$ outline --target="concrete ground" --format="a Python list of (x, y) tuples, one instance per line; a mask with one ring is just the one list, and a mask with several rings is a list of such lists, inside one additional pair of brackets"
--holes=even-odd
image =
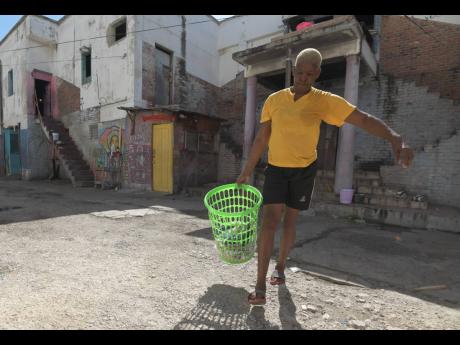
[[(430, 230), (419, 230), (361, 223), (352, 220), (319, 214), (305, 213), (299, 218), (297, 242), (288, 262), (287, 285), (278, 288), (268, 285), (266, 307), (250, 307), (245, 299), (255, 284), (256, 261), (234, 266), (224, 264), (218, 259), (206, 211), (200, 198), (181, 196), (165, 196), (151, 192), (78, 189), (63, 181), (23, 181), (0, 179), (0, 328), (5, 329), (346, 329), (460, 329), (460, 234)], [(269, 270), (275, 266), (276, 249)]]

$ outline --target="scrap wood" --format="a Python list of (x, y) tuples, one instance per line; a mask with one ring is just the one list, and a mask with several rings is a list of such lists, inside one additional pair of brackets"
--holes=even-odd
[(328, 281), (329, 281), (336, 284), (353, 286), (362, 288), (366, 288), (366, 287), (360, 284), (354, 283), (349, 281), (331, 277), (331, 276), (326, 275), (301, 269), (297, 267), (290, 267), (291, 271), (296, 272), (302, 272), (309, 275)]
[(430, 286), (424, 286), (412, 289), (414, 290), (412, 291), (420, 291), (437, 290), (446, 289), (448, 288), (447, 285), (434, 285)]

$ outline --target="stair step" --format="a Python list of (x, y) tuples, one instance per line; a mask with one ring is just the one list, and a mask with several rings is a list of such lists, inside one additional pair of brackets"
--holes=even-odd
[[(380, 174), (379, 172), (371, 171), (356, 171), (352, 174), (354, 179), (365, 180), (365, 179), (378, 180), (380, 179)], [(317, 176), (331, 179), (335, 178), (335, 171), (329, 170), (318, 170), (317, 172)]]
[(379, 195), (386, 196), (395, 196), (400, 190), (392, 188), (384, 187), (379, 187), (365, 186), (361, 185), (360, 187), (359, 185), (356, 192), (362, 194), (369, 194), (376, 195), (381, 196)]

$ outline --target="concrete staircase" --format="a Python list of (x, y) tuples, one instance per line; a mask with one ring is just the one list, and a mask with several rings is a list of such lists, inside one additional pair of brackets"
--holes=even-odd
[(57, 121), (50, 117), (42, 117), (42, 129), (48, 134), (48, 137), (52, 139), (52, 133), (59, 133), (59, 140), (55, 145), (57, 146), (58, 156), (62, 166), (67, 172), (74, 187), (94, 187), (94, 175), (88, 164), (84, 158), (81, 152), (69, 134), (69, 132), (60, 121)]
[(407, 192), (405, 198), (401, 193), (400, 188), (384, 185), (379, 172), (356, 171), (354, 175), (354, 183), (355, 193), (352, 204), (347, 205), (339, 203), (339, 196), (335, 194), (333, 190), (335, 172), (331, 171), (318, 171), (311, 206), (315, 211), (322, 212), (337, 217), (347, 217), (361, 222), (366, 221), (370, 222), (404, 227), (441, 230), (460, 233), (460, 212), (457, 208), (435, 205), (431, 205), (426, 201), (413, 201), (412, 196)]
[[(353, 204), (373, 205), (381, 207), (420, 209), (428, 209), (428, 201), (416, 201), (412, 200), (414, 196), (406, 193), (396, 187), (384, 186), (379, 172), (371, 171), (355, 171), (353, 184), (355, 191), (353, 199)], [(324, 171), (320, 170), (317, 174), (313, 199), (317, 200), (339, 202), (339, 195), (334, 194), (334, 185), (335, 171)]]

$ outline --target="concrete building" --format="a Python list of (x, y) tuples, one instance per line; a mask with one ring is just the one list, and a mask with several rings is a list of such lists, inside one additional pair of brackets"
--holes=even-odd
[[(78, 152), (74, 149), (70, 155), (74, 163), (64, 164), (66, 174), (75, 181), (71, 164), (83, 168), (86, 163), (88, 172), (83, 172), (81, 181), (113, 182), (111, 160), (119, 150), (118, 180), (127, 187), (177, 192), (198, 184), (232, 182), (240, 172), (257, 128), (262, 105), (268, 95), (290, 84), (293, 57), (303, 48), (313, 47), (323, 52), (324, 64), (316, 87), (339, 94), (366, 111), (383, 119), (404, 136), (417, 152), (413, 167), (406, 170), (394, 165), (389, 144), (347, 124), (340, 129), (323, 124), (318, 150), (320, 170), (316, 191), (317, 198), (336, 200), (339, 189), (353, 187), (363, 202), (389, 207), (427, 208), (427, 201), (393, 200), (394, 193), (404, 191), (414, 196), (422, 194), (433, 204), (460, 206), (459, 102), (460, 98), (460, 47), (456, 43), (460, 37), (459, 16), (303, 15), (240, 15), (218, 22), (208, 15), (90, 16), (65, 16), (58, 22), (39, 16), (24, 16), (0, 44), (2, 104), (2, 143), (0, 170), (7, 174), (18, 173), (24, 178), (47, 178), (50, 170), (49, 153), (54, 144), (43, 132), (44, 125), (37, 120), (37, 108), (43, 115), (62, 122), (63, 127), (52, 127), (67, 139), (66, 132), (80, 152), (83, 162), (77, 161)], [(171, 168), (155, 174), (155, 129), (164, 124), (175, 126), (170, 138), (165, 134), (171, 148), (164, 161), (173, 163)], [(155, 176), (168, 175), (159, 179), (170, 187), (155, 188)], [(200, 139), (205, 147), (214, 147), (213, 152), (199, 152)], [(262, 182), (261, 165), (255, 176), (256, 185)], [(314, 24), (298, 31), (297, 25), (305, 21)], [(188, 150), (190, 146), (198, 148), (195, 153)], [(35, 93), (40, 97), (34, 106)]]

